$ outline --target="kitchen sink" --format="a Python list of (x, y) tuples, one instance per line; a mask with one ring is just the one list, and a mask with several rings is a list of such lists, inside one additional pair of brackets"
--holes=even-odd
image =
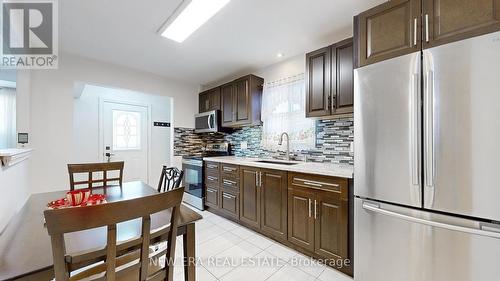
[(281, 161), (265, 160), (259, 160), (255, 162), (264, 163), (270, 164), (287, 165), (295, 165), (300, 163), (292, 162)]

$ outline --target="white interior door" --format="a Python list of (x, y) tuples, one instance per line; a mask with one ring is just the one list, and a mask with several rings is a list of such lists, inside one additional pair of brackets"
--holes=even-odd
[(149, 115), (147, 106), (135, 105), (115, 102), (105, 101), (102, 104), (102, 130), (101, 132), (102, 140), (103, 161), (108, 161), (108, 157), (105, 156), (106, 152), (111, 154), (110, 161), (124, 161), (124, 181), (139, 181), (148, 182), (148, 119)]

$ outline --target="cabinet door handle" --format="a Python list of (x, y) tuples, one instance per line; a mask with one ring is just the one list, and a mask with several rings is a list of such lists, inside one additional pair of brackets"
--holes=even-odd
[(417, 44), (417, 27), (418, 23), (417, 18), (414, 18), (414, 46), (418, 45)]
[(236, 185), (236, 182), (234, 181), (229, 180), (225, 179), (223, 181), (224, 184), (232, 185)]
[(259, 172), (259, 186), (262, 187), (262, 172)]
[(312, 215), (312, 208), (311, 203), (312, 203), (311, 199), (308, 199), (308, 207), (309, 215), (308, 213), (309, 217), (309, 219)]
[(223, 194), (223, 197), (227, 199), (233, 199), (236, 197), (228, 194)]
[(314, 200), (314, 219), (318, 218), (317, 217), (317, 202), (318, 201)]
[(234, 168), (224, 167), (223, 170), (227, 172), (233, 172), (237, 170)]
[(212, 193), (217, 192), (215, 190), (208, 188), (207, 189), (208, 192)]
[(207, 165), (207, 168), (212, 168), (210, 169), (217, 168), (219, 167), (216, 165), (209, 165), (211, 164)]
[(429, 16), (427, 13), (425, 16), (425, 22), (426, 38), (426, 42), (429, 42)]
[(322, 182), (315, 181), (303, 179), (301, 178), (294, 178), (294, 180), (300, 181), (302, 184), (316, 187), (320, 187), (327, 186), (335, 187), (337, 188), (341, 186), (339, 184)]
[(256, 185), (258, 188), (259, 184), (259, 179), (258, 172), (256, 172), (255, 177)]
[(302, 182), (306, 185), (314, 186), (318, 187), (322, 187), (322, 184), (318, 183), (311, 182), (307, 181)]
[(213, 181), (213, 180), (217, 180), (217, 178), (212, 176), (208, 176), (207, 179)]

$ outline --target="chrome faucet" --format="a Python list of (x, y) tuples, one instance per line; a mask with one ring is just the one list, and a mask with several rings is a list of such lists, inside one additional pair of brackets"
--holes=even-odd
[(280, 137), (280, 139), (278, 145), (282, 145), (283, 141), (283, 136), (286, 136), (287, 140), (286, 145), (286, 160), (289, 161), (290, 161), (290, 154), (289, 143), (290, 139), (289, 135), (285, 132), (283, 132)]

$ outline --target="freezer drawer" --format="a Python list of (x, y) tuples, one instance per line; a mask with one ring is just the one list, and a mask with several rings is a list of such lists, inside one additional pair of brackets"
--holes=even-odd
[(355, 198), (355, 220), (354, 257), (356, 262), (354, 275), (355, 281), (486, 281), (494, 281), (500, 279), (500, 267), (498, 261), (500, 254), (500, 227), (495, 227), (474, 221), (431, 213), (382, 203)]

